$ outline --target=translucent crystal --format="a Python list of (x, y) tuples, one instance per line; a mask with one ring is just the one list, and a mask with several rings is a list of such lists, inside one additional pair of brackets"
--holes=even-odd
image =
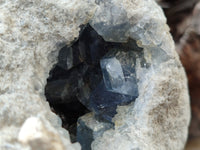
[[(56, 79), (57, 81), (50, 82), (47, 86), (46, 94), (48, 98), (52, 103), (56, 103), (58, 101), (65, 103), (70, 102), (74, 99), (78, 100), (90, 110), (94, 112), (95, 116), (101, 120), (105, 120), (111, 122), (113, 117), (116, 113), (116, 109), (118, 105), (124, 105), (134, 101), (138, 94), (137, 79), (135, 70), (136, 60), (137, 58), (143, 61), (143, 52), (141, 48), (137, 47), (135, 40), (129, 40), (125, 43), (110, 42), (106, 42), (90, 25), (86, 25), (79, 38), (77, 41), (75, 41), (71, 47), (66, 47), (61, 50), (59, 56), (58, 67), (62, 69), (56, 71), (57, 76), (59, 74), (60, 78)], [(121, 34), (113, 32), (104, 31), (109, 35), (113, 35), (113, 39)], [(116, 11), (114, 6), (112, 13)], [(114, 18), (114, 25), (117, 21)], [(122, 11), (120, 16), (123, 18)], [(51, 77), (55, 80), (55, 76)], [(65, 80), (65, 84), (61, 83)], [(118, 22), (118, 25), (123, 22)]]
[(126, 83), (125, 82), (123, 71), (120, 63), (115, 57), (111, 58), (104, 59), (100, 61), (103, 74), (104, 81), (105, 85), (108, 90), (118, 91), (120, 89), (118, 88), (122, 86)]
[(95, 31), (88, 25), (84, 30), (81, 35), (77, 43), (79, 49), (76, 51), (79, 51), (82, 57), (87, 63), (91, 65), (92, 64), (98, 64), (100, 59), (104, 56), (107, 51), (107, 49), (105, 47), (105, 42), (102, 37), (98, 35), (96, 31)]
[(131, 51), (115, 50), (111, 50), (100, 62), (103, 75), (104, 82), (107, 90), (110, 91), (122, 94), (124, 94), (132, 96), (136, 96), (138, 95), (137, 86), (136, 76), (135, 69), (135, 60), (137, 56), (136, 52)]
[(68, 47), (68, 46), (62, 48), (59, 53), (58, 59), (58, 63), (57, 65), (62, 68), (66, 70), (68, 70), (80, 64), (84, 61), (85, 58), (82, 53), (79, 52), (78, 43), (76, 42), (72, 47)]
[(128, 31), (130, 27), (129, 21), (127, 15), (126, 10), (124, 10), (121, 6), (117, 4), (113, 5), (114, 4), (109, 1), (104, 0), (98, 2), (99, 6), (93, 18), (90, 23), (90, 24), (98, 33), (100, 35), (104, 38), (105, 41), (114, 42), (127, 42), (128, 38)]

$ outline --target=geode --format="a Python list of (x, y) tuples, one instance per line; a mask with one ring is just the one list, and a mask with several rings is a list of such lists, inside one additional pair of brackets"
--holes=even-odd
[[(59, 71), (55, 73), (61, 75), (58, 82), (63, 84), (59, 91), (64, 95), (55, 95), (55, 104), (59, 101), (69, 103), (76, 98), (97, 115), (95, 119), (88, 115), (81, 118), (81, 129), (89, 129), (90, 133), (84, 136), (80, 134), (82, 140), (86, 140), (90, 136), (94, 137), (86, 148), (96, 150), (127, 150), (134, 149), (151, 150), (183, 149), (186, 141), (190, 115), (189, 100), (185, 74), (175, 50), (173, 41), (169, 33), (169, 29), (162, 11), (153, 0), (70, 0), (46, 0), (42, 1), (38, 0), (5, 0), (0, 3), (1, 10), (0, 21), (0, 47), (1, 51), (0, 58), (0, 138), (0, 149), (38, 149), (47, 150), (56, 149), (61, 150), (68, 149), (72, 150), (81, 148), (78, 144), (71, 144), (68, 133), (61, 126), (61, 120), (51, 111), (44, 94), (44, 89), (50, 70), (57, 61), (58, 51), (66, 45), (67, 52), (61, 49), (62, 56), (58, 58), (63, 61), (57, 66)], [(93, 122), (103, 121), (99, 125), (103, 126), (112, 121), (113, 127), (101, 127), (101, 132), (97, 134)], [(89, 29), (89, 38), (81, 38), (84, 32)], [(55, 87), (50, 75), (49, 80), (52, 84), (50, 89)], [(101, 99), (103, 94), (110, 99)], [(87, 23), (92, 27), (93, 31), (88, 28)], [(84, 120), (93, 120), (85, 124)], [(66, 70), (68, 74), (62, 74)], [(93, 34), (94, 30), (97, 34)]]

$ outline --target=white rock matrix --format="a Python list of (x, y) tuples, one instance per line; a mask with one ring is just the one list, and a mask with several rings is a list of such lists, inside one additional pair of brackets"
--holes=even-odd
[[(81, 146), (77, 143), (72, 144), (67, 131), (61, 127), (61, 120), (50, 109), (49, 105), (44, 96), (44, 88), (51, 68), (57, 61), (58, 52), (64, 45), (68, 45), (76, 38), (78, 38), (81, 25), (89, 23), (106, 41), (124, 42), (128, 39), (134, 39), (139, 47), (143, 48), (144, 52), (144, 56), (150, 66), (146, 69), (141, 67), (139, 62), (136, 66), (138, 82), (138, 88), (139, 96), (134, 102), (126, 106), (119, 106), (117, 109), (117, 114), (113, 119), (116, 128), (104, 131), (103, 135), (95, 138), (91, 146), (92, 150), (183, 150), (187, 139), (187, 135), (190, 118), (190, 111), (187, 84), (184, 70), (175, 51), (174, 44), (167, 25), (166, 20), (160, 7), (152, 0), (59, 0), (1, 0), (0, 3), (0, 150), (7, 150), (80, 150)], [(127, 23), (127, 26), (120, 28), (114, 28), (123, 23)]]

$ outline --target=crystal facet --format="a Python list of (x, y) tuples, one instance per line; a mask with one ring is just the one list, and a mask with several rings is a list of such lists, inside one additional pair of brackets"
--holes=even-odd
[[(129, 40), (125, 43), (106, 42), (103, 38), (97, 34), (97, 32), (88, 25), (87, 25), (82, 32), (78, 40), (70, 47), (66, 47), (61, 50), (59, 55), (58, 66), (61, 71), (61, 79), (57, 79), (58, 82), (48, 82), (46, 94), (49, 99), (54, 98), (51, 93), (56, 93), (62, 91), (61, 94), (56, 94), (57, 102), (61, 98), (60, 102), (65, 103), (70, 102), (74, 99), (78, 100), (90, 110), (94, 112), (97, 118), (111, 122), (113, 117), (116, 113), (116, 109), (118, 105), (124, 105), (129, 103), (133, 101), (137, 98), (138, 94), (137, 79), (135, 69), (136, 63), (136, 59), (139, 58), (143, 59), (142, 50), (136, 46), (135, 40)], [(65, 84), (60, 84), (61, 81), (65, 81)]]
[(135, 99), (136, 97), (131, 96), (117, 93), (111, 92), (107, 90), (103, 81), (97, 86), (97, 88), (91, 93), (90, 100), (90, 108), (92, 108), (92, 109), (100, 119), (106, 120), (111, 122), (112, 121), (112, 117), (116, 114), (116, 109), (118, 105), (124, 105), (129, 103)]
[(114, 57), (112, 58), (107, 58), (100, 61), (103, 74), (103, 77), (106, 88), (108, 90), (118, 91), (119, 87), (123, 86), (125, 82), (125, 80), (122, 68), (120, 62)]
[(138, 95), (137, 86), (136, 76), (135, 69), (135, 60), (137, 56), (136, 52), (132, 51), (114, 50), (110, 50), (104, 57), (101, 61), (101, 66), (103, 74), (104, 82), (106, 86), (107, 90), (118, 93), (132, 96), (136, 96)]

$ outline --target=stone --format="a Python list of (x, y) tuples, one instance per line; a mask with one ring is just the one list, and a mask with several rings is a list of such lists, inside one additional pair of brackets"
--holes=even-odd
[[(114, 128), (111, 128), (98, 135), (93, 136), (94, 140), (91, 145), (91, 149), (96, 150), (121, 150), (140, 149), (144, 150), (171, 149), (175, 149), (179, 150), (183, 149), (187, 138), (188, 128), (190, 117), (190, 111), (187, 84), (184, 70), (174, 49), (174, 44), (166, 24), (166, 20), (160, 7), (152, 0), (111, 0), (107, 1), (103, 0), (96, 1), (90, 0), (57, 0), (59, 1), (47, 0), (41, 1), (37, 0), (17, 1), (5, 0), (0, 3), (1, 10), (0, 19), (0, 47), (1, 51), (0, 58), (0, 135), (0, 149), (34, 149), (36, 146), (43, 150), (48, 150), (55, 147), (61, 149), (80, 150), (80, 145), (71, 143), (68, 134), (61, 126), (61, 120), (51, 111), (48, 103), (45, 98), (44, 90), (50, 70), (57, 61), (58, 51), (65, 46), (70, 46), (76, 41), (80, 33), (80, 26), (89, 23), (102, 38), (88, 37), (94, 40), (91, 44), (84, 45), (83, 41), (81, 46), (80, 55), (84, 54), (90, 56), (90, 59), (86, 60), (89, 70), (94, 70), (94, 74), (89, 71), (86, 71), (88, 75), (83, 79), (83, 83), (87, 80), (94, 83), (90, 85), (83, 84), (81, 89), (86, 96), (90, 93), (90, 89), (95, 90), (95, 86), (103, 84), (103, 76), (99, 76), (100, 67), (96, 68), (100, 59), (106, 53), (102, 52), (121, 46), (120, 49), (131, 50), (124, 47), (128, 42), (140, 48), (142, 56), (135, 58), (135, 73), (137, 78), (138, 96), (135, 100), (129, 101), (125, 104), (118, 103), (121, 101), (112, 101), (117, 113), (112, 120)], [(72, 63), (72, 52), (67, 53), (67, 67), (61, 71), (68, 70), (80, 65)], [(36, 139), (32, 132), (25, 132), (27, 128), (35, 130), (38, 126), (41, 142)], [(52, 148), (47, 146), (46, 142), (52, 141), (52, 137), (48, 136), (50, 132), (57, 137), (52, 144)], [(94, 47), (101, 45), (103, 39), (107, 43), (96, 51)], [(23, 124), (29, 117), (34, 117), (38, 119), (31, 119), (23, 125)], [(84, 86), (88, 86), (88, 90), (83, 90)], [(107, 105), (106, 101), (102, 100), (101, 103)], [(84, 50), (91, 50), (88, 54)], [(114, 94), (119, 94), (109, 91), (105, 91)], [(101, 113), (102, 109), (96, 109)], [(96, 104), (92, 106), (102, 106)], [(34, 126), (29, 126), (32, 122)], [(98, 96), (99, 89), (96, 94)]]
[[(137, 79), (135, 72), (135, 63), (136, 57), (142, 57), (142, 50), (137, 48), (136, 44), (133, 40), (123, 44), (114, 42), (106, 42), (90, 25), (86, 25), (77, 41), (69, 47), (66, 48), (65, 52), (70, 49), (73, 51), (73, 54), (70, 59), (81, 58), (82, 62), (78, 61), (76, 62), (80, 64), (71, 66), (71, 68), (67, 69), (68, 67), (66, 63), (68, 58), (63, 55), (63, 49), (59, 52), (57, 67), (53, 70), (46, 86), (45, 91), (47, 99), (51, 104), (60, 103), (69, 103), (77, 99), (90, 110), (95, 112), (95, 115), (104, 120), (111, 122), (113, 117), (116, 113), (117, 105), (122, 105), (127, 104), (134, 100), (138, 95)], [(113, 75), (117, 75), (116, 72), (120, 73), (122, 79), (121, 83), (116, 83), (118, 79), (120, 80), (118, 76), (113, 79)], [(111, 62), (110, 71), (107, 64), (109, 60), (114, 60), (110, 58), (115, 58), (115, 62), (117, 61), (117, 63)], [(74, 53), (75, 50), (81, 53)], [(84, 54), (85, 57), (83, 57), (79, 54)], [(63, 68), (58, 71), (58, 67)], [(112, 72), (113, 67), (116, 71)], [(109, 78), (109, 70), (111, 75), (112, 74)], [(119, 66), (113, 66), (114, 64)], [(102, 81), (104, 77), (104, 83)], [(57, 72), (60, 71), (60, 74)]]
[[(98, 150), (104, 148), (105, 150), (112, 149), (118, 150), (123, 149), (146, 149), (150, 150), (161, 149), (184, 149), (184, 146), (187, 139), (188, 128), (190, 117), (190, 111), (187, 85), (184, 71), (175, 50), (173, 41), (169, 33), (169, 29), (166, 25), (166, 20), (161, 10), (154, 1), (124, 1), (119, 4), (119, 1), (115, 1), (113, 5), (117, 3), (126, 11), (130, 24), (130, 28), (127, 34), (131, 38), (136, 40), (137, 45), (143, 49), (143, 54), (145, 59), (145, 63), (141, 64), (136, 57), (136, 65), (135, 69), (138, 80), (138, 96), (135, 101), (126, 106), (117, 106), (117, 113), (112, 120), (113, 120), (116, 128), (105, 131), (103, 135), (96, 138), (92, 144), (92, 150)], [(94, 28), (97, 32), (101, 33), (102, 24), (101, 28)], [(93, 21), (99, 22), (97, 16)], [(105, 5), (99, 5), (100, 10)], [(101, 37), (105, 37), (103, 33)]]
[[(55, 129), (47, 122), (41, 120), (41, 119), (34, 117), (29, 117), (22, 126), (19, 132), (18, 139), (21, 142), (26, 145), (26, 144), (30, 145), (31, 149), (36, 149), (41, 150), (45, 149), (52, 150), (62, 150), (66, 149), (63, 147), (67, 146), (70, 149), (80, 149), (80, 146), (77, 142), (76, 146), (71, 146), (70, 141), (66, 141), (65, 145), (63, 145), (63, 142), (65, 141), (61, 141), (59, 135)], [(67, 138), (69, 139), (69, 135)]]
[(130, 23), (128, 19), (126, 10), (122, 7), (121, 6), (119, 3), (112, 0), (110, 1), (101, 0), (98, 2), (98, 6), (99, 6), (96, 11), (93, 18), (90, 22), (91, 26), (97, 31), (98, 29), (98, 34), (104, 37), (104, 40), (111, 42), (127, 42), (128, 40), (128, 31), (130, 27)]
[[(17, 1), (6, 0), (0, 2), (1, 13), (0, 16), (0, 68), (0, 135), (0, 150), (9, 150), (13, 149), (20, 150), (40, 149), (45, 150), (49, 150), (53, 148), (47, 147), (47, 143), (34, 140), (37, 145), (33, 146), (29, 142), (25, 144), (17, 138), (24, 122), (31, 117), (42, 118), (42, 124), (46, 129), (39, 132), (43, 135), (46, 135), (45, 130), (56, 135), (56, 138), (52, 144), (48, 143), (50, 145), (57, 145), (61, 149), (80, 150), (80, 144), (72, 144), (69, 138), (69, 133), (61, 127), (61, 119), (52, 112), (46, 99), (44, 93), (45, 87), (50, 70), (57, 61), (58, 51), (67, 44), (68, 46), (79, 34), (79, 26), (88, 22), (95, 10), (95, 3), (87, 1), (65, 1), (61, 0), (57, 1), (49, 0), (42, 1), (36, 0), (29, 0), (25, 1), (21, 0)], [(43, 141), (52, 141), (53, 136), (46, 136), (47, 139), (43, 139)], [(25, 134), (22, 134), (21, 139), (25, 139)]]
[(99, 120), (96, 120), (93, 113), (89, 113), (79, 118), (77, 124), (78, 124), (77, 129), (77, 141), (79, 141), (82, 146), (82, 150), (90, 150), (91, 148), (91, 144), (94, 139), (99, 136), (103, 136), (101, 135), (107, 130), (113, 127), (112, 124), (98, 121)]

